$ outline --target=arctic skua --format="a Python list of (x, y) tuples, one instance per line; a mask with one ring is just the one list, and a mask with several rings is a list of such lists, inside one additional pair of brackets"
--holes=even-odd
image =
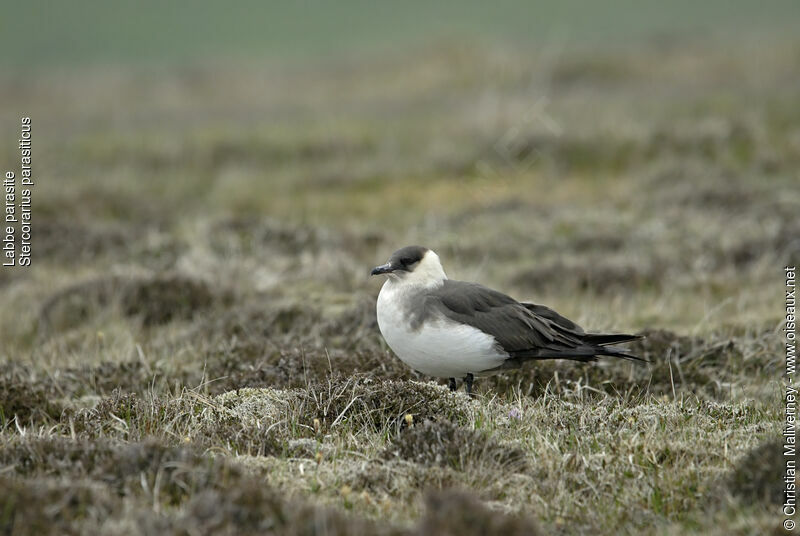
[(421, 246), (407, 246), (395, 252), (386, 263), (372, 269), (371, 275), (388, 275), (377, 299), (377, 317), (379, 328), (388, 345), (403, 362), (422, 374), (449, 379), (450, 390), (456, 391), (458, 379), (463, 379), (466, 392), (471, 395), (474, 378), (517, 367), (530, 360), (564, 359), (585, 362), (604, 356), (643, 361), (622, 348), (610, 345), (628, 342), (640, 338), (636, 335), (587, 333), (579, 326), (546, 306), (518, 301), (502, 293), (479, 284), (448, 279), (436, 252)]

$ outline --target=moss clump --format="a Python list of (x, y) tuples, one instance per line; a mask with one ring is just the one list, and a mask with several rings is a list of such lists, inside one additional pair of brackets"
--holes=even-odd
[(784, 500), (784, 493), (783, 476), (785, 469), (785, 459), (780, 441), (772, 440), (763, 443), (752, 450), (739, 461), (727, 478), (727, 486), (731, 494), (747, 503), (762, 503), (774, 505), (782, 504)]
[(0, 476), (0, 530), (9, 534), (60, 534), (105, 533), (104, 525), (110, 519), (121, 526), (130, 525), (123, 533), (207, 534), (251, 534), (264, 532), (283, 534), (401, 534), (400, 530), (349, 517), (336, 511), (311, 505), (303, 501), (289, 500), (266, 485), (261, 478), (249, 474), (224, 458), (204, 455), (194, 448), (169, 446), (153, 441), (129, 444), (121, 444), (104, 440), (89, 442), (58, 439), (15, 441), (0, 448), (0, 460), (3, 465), (11, 464), (16, 474), (26, 476), (25, 480), (6, 475)]
[(385, 459), (399, 458), (427, 465), (437, 465), (462, 470), (479, 467), (499, 471), (522, 471), (526, 466), (525, 452), (516, 447), (501, 445), (491, 436), (481, 431), (457, 426), (445, 421), (427, 421), (421, 424), (410, 427), (399, 434), (384, 451), (383, 455)]
[(142, 393), (152, 388), (154, 383), (154, 376), (158, 376), (158, 372), (149, 367), (141, 360), (131, 361), (104, 361), (95, 366), (89, 366), (73, 367), (65, 369), (65, 379), (61, 382), (62, 388), (67, 389), (74, 395), (80, 395), (87, 392), (99, 395), (109, 395), (116, 389), (123, 391)]
[(26, 368), (7, 365), (7, 369), (0, 375), (0, 427), (15, 417), (23, 425), (29, 422), (38, 422), (52, 420), (58, 420), (63, 410), (63, 406), (55, 400), (55, 393), (46, 381), (33, 381), (28, 377), (28, 372)]
[(38, 328), (40, 337), (48, 337), (57, 333), (76, 328), (96, 315), (102, 310), (111, 304), (116, 291), (122, 283), (121, 278), (111, 277), (100, 277), (70, 285), (54, 293), (42, 304), (39, 314)]
[(465, 536), (492, 535), (515, 536), (535, 536), (541, 533), (532, 519), (522, 516), (512, 516), (493, 511), (486, 507), (476, 496), (463, 491), (449, 490), (430, 494), (427, 499), (426, 514), (412, 533), (420, 536), (434, 534), (444, 536)]
[(144, 325), (149, 326), (164, 324), (176, 319), (190, 319), (198, 311), (206, 309), (220, 299), (224, 301), (229, 297), (215, 294), (205, 282), (177, 273), (167, 273), (150, 277), (140, 277), (130, 278), (115, 276), (96, 278), (71, 285), (55, 293), (43, 303), (39, 316), (39, 330), (41, 336), (49, 336), (55, 333), (75, 328), (112, 306), (118, 306), (123, 315), (140, 318)]
[[(131, 440), (139, 439), (147, 434), (148, 428), (156, 429), (157, 420), (165, 414), (166, 406), (161, 400), (155, 397), (145, 400), (134, 393), (124, 392), (116, 388), (110, 396), (101, 400), (96, 407), (75, 412), (66, 412), (62, 418), (62, 422), (69, 425), (75, 431), (91, 438), (107, 436), (115, 436)], [(152, 423), (152, 427), (148, 427), (148, 423)]]
[(133, 242), (139, 238), (141, 228), (137, 226), (106, 222), (102, 225), (83, 225), (74, 221), (66, 221), (58, 219), (46, 219), (37, 225), (37, 249), (43, 258), (63, 263), (72, 263), (96, 259), (100, 256), (113, 253), (123, 255)]
[(215, 296), (205, 282), (186, 277), (178, 274), (167, 274), (151, 278), (132, 281), (127, 283), (122, 290), (120, 300), (123, 313), (127, 315), (140, 317), (144, 325), (153, 325), (164, 324), (174, 319), (189, 319), (199, 310), (207, 308), (214, 302)]
[(664, 361), (671, 357), (679, 357), (688, 355), (696, 347), (703, 342), (686, 336), (682, 336), (668, 330), (658, 329), (649, 329), (642, 333), (642, 338), (630, 344), (631, 352), (654, 363)]
[(218, 379), (208, 385), (209, 392), (216, 394), (243, 387), (304, 388), (308, 382), (326, 381), (332, 369), (346, 376), (358, 372), (372, 371), (383, 379), (398, 379), (411, 377), (412, 373), (401, 361), (386, 353), (376, 322), (374, 300), (362, 300), (338, 314), (327, 314), (305, 305), (272, 303), (265, 298), (265, 302), (236, 306), (220, 314), (201, 319), (191, 336), (193, 344), (199, 343), (204, 356), (206, 377)]
[(66, 412), (62, 418), (62, 426), (87, 438), (112, 438), (130, 441), (141, 441), (153, 437), (166, 444), (189, 444), (205, 448), (223, 448), (237, 454), (260, 455), (275, 455), (287, 452), (288, 431), (290, 427), (270, 426), (283, 420), (281, 414), (271, 401), (292, 400), (291, 391), (272, 391), (273, 397), (247, 396), (246, 392), (239, 398), (232, 396), (209, 399), (188, 391), (178, 398), (164, 398), (156, 396), (141, 396), (116, 390), (111, 396), (101, 400), (96, 407), (75, 412)]
[(336, 376), (310, 383), (305, 389), (278, 390), (267, 388), (258, 389), (252, 388), (231, 391), (218, 396), (213, 400), (238, 420), (257, 426), (269, 426), (288, 437), (309, 437), (344, 425), (355, 431), (396, 431), (405, 426), (405, 416), (411, 414), (416, 421), (445, 419), (460, 422), (466, 421), (471, 410), (470, 400), (462, 394), (452, 393), (445, 387), (433, 383), (390, 381), (380, 381), (366, 375)]
[(405, 416), (409, 414), (418, 422), (429, 420), (466, 421), (471, 412), (471, 402), (463, 393), (451, 393), (447, 387), (431, 382), (405, 381), (380, 381), (366, 375), (346, 376), (335, 376), (325, 381), (312, 383), (308, 389), (307, 417), (319, 419), (323, 426), (329, 427), (338, 422), (347, 422), (358, 427), (381, 429), (390, 426), (400, 429), (405, 425)]
[(354, 534), (401, 535), (401, 531), (390, 526), (348, 516), (336, 510), (313, 506), (301, 501), (290, 501), (254, 478), (224, 491), (209, 490), (197, 494), (187, 506), (184, 515), (175, 520), (174, 526), (189, 534), (281, 534), (294, 536), (324, 534), (330, 536), (348, 536)]
[(114, 513), (118, 506), (114, 500), (105, 494), (103, 488), (90, 483), (69, 481), (62, 481), (46, 478), (22, 480), (0, 474), (0, 533), (5, 534), (57, 535), (70, 534), (82, 534), (85, 526), (98, 525), (101, 521)]
[(202, 455), (200, 450), (190, 445), (170, 446), (154, 439), (128, 444), (121, 444), (110, 440), (76, 441), (60, 437), (25, 441), (13, 441), (0, 448), (0, 464), (13, 467), (15, 474), (29, 476), (59, 476), (69, 480), (86, 478), (103, 483), (109, 490), (120, 497), (138, 495), (156, 486), (159, 502), (172, 505), (180, 504), (187, 497), (202, 489), (225, 487), (233, 480), (241, 478), (240, 471), (234, 466), (226, 466), (223, 458)]

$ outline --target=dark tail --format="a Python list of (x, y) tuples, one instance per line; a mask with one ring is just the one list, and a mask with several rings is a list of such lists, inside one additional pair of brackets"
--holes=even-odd
[(641, 335), (619, 334), (587, 334), (583, 336), (583, 341), (588, 344), (603, 346), (608, 344), (629, 342), (643, 338)]
[(607, 345), (617, 343), (623, 343), (641, 339), (644, 337), (640, 335), (620, 334), (586, 334), (583, 338), (583, 342), (595, 348), (596, 355), (602, 355), (616, 357), (631, 360), (646, 362), (647, 360), (629, 353), (625, 349)]
[(600, 356), (610, 356), (635, 361), (647, 362), (647, 360), (632, 354), (623, 348), (607, 345), (628, 342), (643, 338), (643, 336), (626, 334), (586, 334), (579, 335), (581, 344), (569, 349), (541, 348), (519, 351), (511, 353), (512, 357), (524, 360), (531, 359), (545, 360), (550, 359), (564, 359), (585, 362), (594, 361)]

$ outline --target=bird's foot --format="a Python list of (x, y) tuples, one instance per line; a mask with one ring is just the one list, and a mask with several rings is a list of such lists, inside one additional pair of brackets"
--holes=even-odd
[(456, 379), (454, 378), (449, 378), (449, 384), (448, 382), (449, 390), (452, 392), (456, 391), (457, 389)]
[(464, 378), (466, 394), (471, 398), (473, 398), (472, 387), (474, 379), (474, 377), (472, 373), (468, 373)]

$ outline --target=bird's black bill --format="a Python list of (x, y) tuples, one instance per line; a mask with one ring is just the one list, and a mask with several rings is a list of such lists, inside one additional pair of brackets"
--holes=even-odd
[(378, 266), (372, 269), (371, 275), (377, 275), (389, 273), (393, 272), (394, 270), (393, 266), (389, 263), (382, 265)]

